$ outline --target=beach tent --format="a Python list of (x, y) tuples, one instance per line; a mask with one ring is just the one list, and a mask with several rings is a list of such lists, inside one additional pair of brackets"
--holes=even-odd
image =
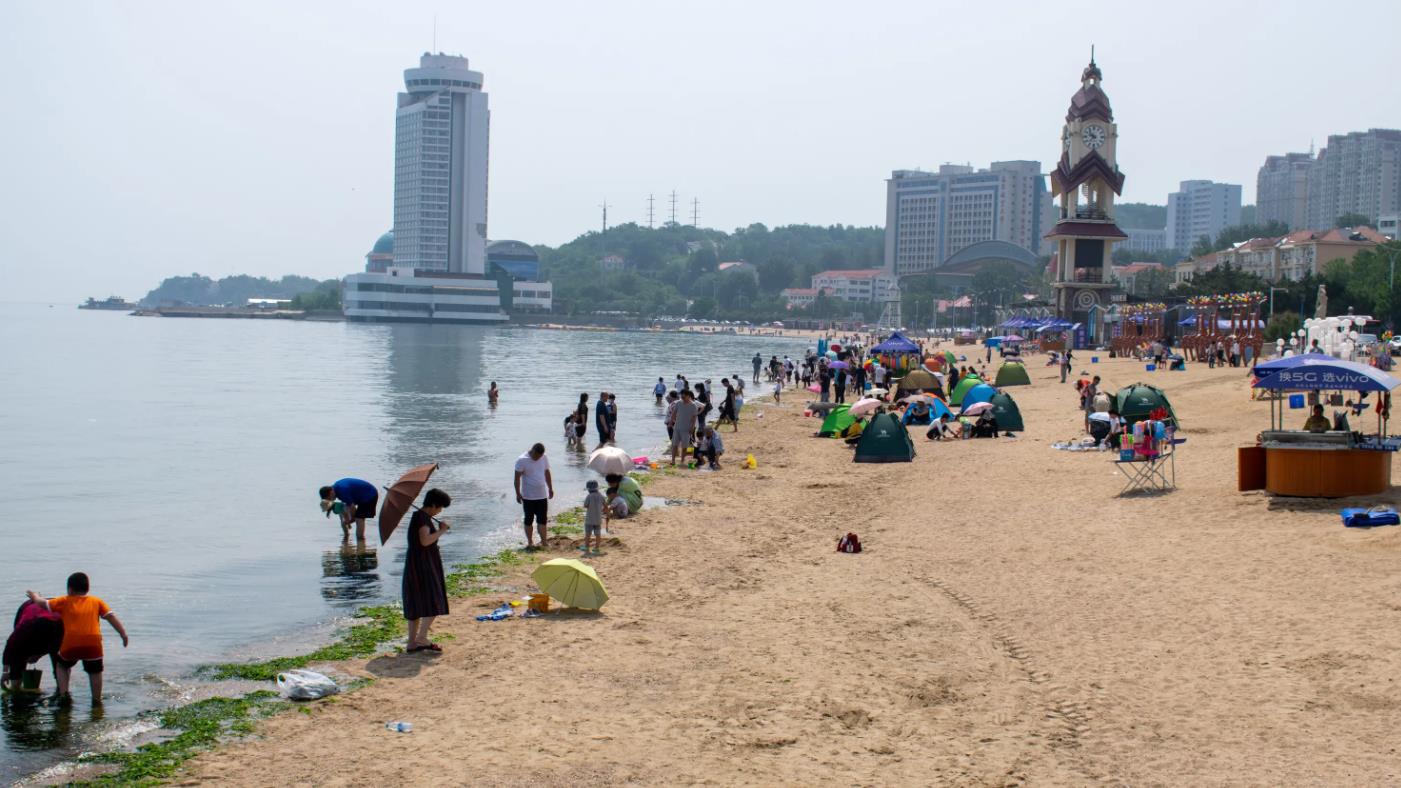
[(831, 437), (843, 431), (855, 421), (855, 417), (850, 414), (848, 405), (843, 404), (831, 410), (823, 421), (818, 433), (821, 437)]
[(907, 392), (918, 392), (928, 390), (943, 390), (939, 380), (933, 373), (923, 369), (915, 369), (899, 379), (897, 389), (901, 397)]
[(1018, 407), (1010, 394), (1003, 392), (998, 392), (988, 401), (992, 406), (992, 414), (996, 421), (999, 430), (1010, 432), (1021, 432), (1025, 427)]
[(905, 427), (894, 414), (884, 413), (873, 417), (862, 433), (855, 450), (854, 463), (911, 462), (915, 454), (914, 446)]
[(956, 406), (961, 406), (963, 401), (963, 396), (970, 390), (976, 386), (981, 385), (985, 385), (983, 381), (975, 375), (970, 375), (959, 380), (957, 385), (950, 394), (949, 400), (949, 404)]
[(979, 383), (976, 385), (972, 386), (965, 391), (959, 404), (964, 409), (981, 402), (990, 402), (992, 398), (997, 392), (995, 388), (985, 383)]
[(1031, 381), (1023, 363), (1009, 361), (1001, 365), (995, 377), (995, 385), (1000, 388), (1009, 386), (1030, 385)]
[(1131, 426), (1140, 421), (1146, 420), (1153, 411), (1161, 408), (1167, 411), (1168, 416), (1166, 421), (1175, 427), (1179, 426), (1175, 414), (1169, 401), (1164, 392), (1156, 387), (1141, 382), (1119, 389), (1116, 396), (1117, 409), (1127, 425)]

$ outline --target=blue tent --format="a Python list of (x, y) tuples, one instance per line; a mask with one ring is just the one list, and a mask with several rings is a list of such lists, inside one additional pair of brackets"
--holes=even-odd
[(1326, 354), (1307, 353), (1256, 365), (1254, 371), (1259, 378), (1251, 385), (1255, 388), (1275, 390), (1306, 390), (1389, 391), (1401, 384), (1397, 379), (1373, 367), (1338, 359)]
[(965, 392), (961, 401), (961, 408), (965, 410), (972, 405), (982, 402), (990, 402), (997, 392), (994, 387), (986, 384), (980, 384), (971, 388)]
[(894, 332), (888, 339), (872, 348), (872, 352), (879, 353), (917, 353), (920, 349), (918, 345), (906, 338), (898, 332)]

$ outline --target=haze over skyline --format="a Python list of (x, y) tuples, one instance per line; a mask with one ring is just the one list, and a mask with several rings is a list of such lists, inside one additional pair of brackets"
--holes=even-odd
[(754, 222), (877, 225), (885, 219), (884, 181), (894, 169), (1027, 158), (1052, 166), (1065, 111), (1093, 43), (1120, 130), (1119, 162), (1127, 177), (1122, 201), (1163, 203), (1180, 180), (1199, 178), (1242, 184), (1246, 203), (1254, 202), (1255, 172), (1266, 156), (1323, 145), (1330, 134), (1401, 125), (1396, 56), (1329, 20), (1366, 20), (1362, 30), (1396, 30), (1401, 6), (1380, 1), (1334, 4), (1181, 2), (1165, 10), (1020, 2), (995, 6), (898, 3), (884, 5), (712, 3), (685, 9), (638, 3), (465, 5), (247, 2), (218, 8), (176, 3), (9, 3), (0, 8), (0, 97), (9, 121), (0, 126), (0, 219), (7, 300), (77, 301), (89, 295), (140, 297), (167, 276), (188, 274), (338, 277), (361, 269), (370, 244), (392, 224), (394, 105), (404, 71), (432, 46), (435, 13), (438, 51), (465, 55), (483, 75), (492, 110), (489, 237), (555, 245), (600, 226), (600, 202), (609, 201), (609, 223), (646, 222), (647, 195), (656, 194), (658, 222), (667, 217), (669, 191), (679, 193), (678, 219), (689, 223), (691, 198), (700, 198), (700, 225), (728, 230)]

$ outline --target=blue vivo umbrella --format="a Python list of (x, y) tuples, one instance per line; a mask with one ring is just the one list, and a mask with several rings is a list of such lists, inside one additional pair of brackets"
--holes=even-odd
[(1255, 368), (1256, 380), (1252, 387), (1273, 390), (1312, 390), (1389, 391), (1401, 384), (1396, 378), (1373, 367), (1338, 359), (1326, 354), (1308, 353), (1259, 364)]

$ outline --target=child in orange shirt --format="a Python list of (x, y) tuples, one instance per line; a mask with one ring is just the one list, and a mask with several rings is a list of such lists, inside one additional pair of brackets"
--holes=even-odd
[(55, 676), (60, 697), (68, 695), (71, 670), (80, 659), (89, 678), (93, 705), (100, 705), (102, 693), (103, 652), (100, 621), (105, 619), (120, 636), (124, 647), (128, 646), (128, 637), (123, 625), (116, 615), (102, 599), (88, 595), (90, 583), (87, 574), (79, 572), (71, 575), (67, 582), (67, 595), (46, 600), (35, 592), (28, 590), (28, 596), (34, 603), (58, 614), (63, 621), (64, 635), (55, 666)]

